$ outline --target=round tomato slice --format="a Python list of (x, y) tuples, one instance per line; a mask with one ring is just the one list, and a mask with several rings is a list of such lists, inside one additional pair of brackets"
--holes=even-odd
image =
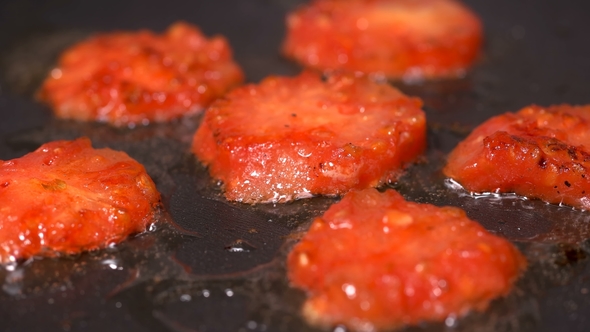
[(6, 263), (35, 256), (52, 256), (58, 253), (71, 254), (104, 247), (122, 240), (131, 234), (145, 231), (148, 223), (152, 222), (160, 197), (153, 182), (146, 172), (143, 166), (124, 153), (107, 149), (93, 149), (88, 138), (71, 141), (57, 141), (45, 144), (35, 151), (20, 158), (0, 162), (0, 262)]
[(248, 85), (234, 90), (214, 103), (207, 111), (193, 139), (193, 151), (202, 162), (207, 165), (212, 176), (223, 182), (226, 197), (230, 200), (252, 203), (265, 202), (282, 202), (314, 195), (339, 195), (351, 189), (377, 186), (396, 179), (406, 164), (414, 160), (425, 148), (425, 119), (420, 100), (408, 97), (389, 85), (374, 83), (367, 78), (347, 75), (332, 75), (324, 82), (317, 74), (306, 72), (296, 77), (269, 77), (257, 85)]
[(444, 174), (461, 184), (466, 190), (476, 193), (515, 193), (532, 198), (537, 198), (550, 203), (563, 204), (587, 210), (590, 209), (590, 134), (590, 106), (559, 105), (550, 107), (529, 106), (516, 113), (507, 113), (490, 119), (479, 126), (450, 153)]
[(283, 54), (306, 66), (324, 71), (337, 69), (375, 74), (393, 79), (413, 80), (442, 78), (463, 76), (466, 70), (476, 59), (479, 53), (482, 41), (482, 26), (478, 17), (461, 3), (453, 0), (316, 0), (289, 14), (287, 18), (287, 33), (283, 46)]
[(57, 67), (51, 71), (40, 90), (39, 97), (51, 106), (57, 117), (78, 120), (107, 122), (115, 126), (145, 124), (152, 122), (163, 122), (186, 115), (196, 114), (230, 88), (241, 83), (244, 79), (242, 71), (232, 59), (231, 50), (225, 38), (218, 36), (208, 39), (194, 26), (182, 22), (171, 25), (161, 36), (148, 31), (130, 32), (118, 32), (96, 35), (69, 48), (61, 55)]
[(507, 294), (526, 265), (525, 259), (510, 242), (487, 232), (480, 224), (469, 219), (462, 210), (452, 207), (438, 207), (405, 201), (401, 195), (391, 189), (381, 193), (374, 189), (348, 192), (340, 202), (333, 205), (320, 217), (314, 220), (308, 232), (288, 256), (288, 275), (292, 284), (307, 291), (309, 296), (304, 305), (303, 314), (310, 323), (327, 328), (342, 324), (356, 331), (373, 331), (395, 328), (424, 321), (441, 321), (450, 315), (461, 316), (473, 309), (484, 310), (492, 299)]

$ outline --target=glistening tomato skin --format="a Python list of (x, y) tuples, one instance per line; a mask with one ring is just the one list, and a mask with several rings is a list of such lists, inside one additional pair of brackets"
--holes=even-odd
[(148, 223), (152, 222), (161, 198), (153, 182), (146, 172), (143, 166), (124, 153), (107, 149), (92, 149), (89, 139), (83, 138), (72, 141), (57, 141), (44, 144), (35, 151), (20, 158), (0, 162), (0, 262), (5, 263), (36, 256), (52, 256), (60, 253), (71, 254), (104, 247), (121, 241), (131, 234), (145, 231)]
[(285, 55), (308, 67), (323, 70), (337, 70), (357, 71), (381, 75), (393, 79), (401, 79), (412, 80), (445, 78), (462, 76), (478, 57), (482, 41), (482, 25), (478, 17), (461, 3), (451, 0), (316, 0), (289, 14), (286, 21), (287, 32), (282, 50)]
[(407, 202), (397, 192), (390, 190), (381, 193), (373, 188), (360, 191), (351, 191), (313, 222), (308, 232), (288, 256), (288, 275), (292, 285), (303, 289), (309, 294), (302, 313), (311, 324), (328, 328), (342, 323), (355, 331), (373, 331), (395, 328), (427, 321), (441, 321), (450, 315), (461, 316), (472, 310), (484, 310), (491, 300), (508, 293), (514, 282), (526, 267), (526, 260), (513, 245), (504, 239), (490, 234), (479, 224), (469, 219), (462, 210), (452, 207), (436, 207), (432, 205)]
[(52, 70), (40, 89), (39, 98), (49, 104), (58, 117), (78, 120), (107, 122), (116, 126), (144, 124), (151, 122), (163, 122), (186, 115), (196, 114), (229, 89), (243, 82), (244, 76), (239, 66), (232, 60), (231, 49), (225, 38), (218, 36), (207, 39), (197, 27), (181, 22), (172, 25), (163, 34), (157, 35), (149, 31), (129, 32), (118, 32), (96, 35), (69, 48), (60, 57), (58, 67)]
[(422, 153), (425, 147), (425, 117), (418, 99), (408, 97), (387, 84), (377, 84), (367, 78), (348, 75), (332, 75), (324, 83), (317, 74), (305, 72), (296, 77), (269, 77), (257, 85), (248, 85), (234, 90), (214, 103), (207, 111), (194, 137), (192, 150), (209, 169), (211, 176), (223, 182), (226, 199), (250, 203), (269, 202), (283, 202), (318, 194), (339, 195), (351, 189), (377, 186), (396, 179), (403, 167)]
[(448, 162), (444, 170), (445, 175), (460, 183), (466, 190), (477, 193), (488, 192), (512, 192), (531, 198), (537, 198), (550, 203), (563, 204), (586, 210), (590, 209), (590, 149), (590, 106), (557, 105), (545, 108), (537, 106), (529, 106), (514, 114), (508, 113), (492, 118), (479, 126), (449, 155)]

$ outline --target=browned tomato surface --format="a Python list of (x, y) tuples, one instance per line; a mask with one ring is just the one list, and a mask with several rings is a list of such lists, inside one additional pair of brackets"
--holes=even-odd
[(466, 314), (470, 310), (484, 310), (492, 299), (507, 294), (526, 265), (525, 259), (515, 247), (505, 239), (490, 234), (479, 224), (469, 219), (461, 209), (406, 202), (400, 194), (390, 189), (381, 194), (373, 188), (360, 191), (351, 191), (338, 203), (329, 208), (323, 216), (314, 220), (309, 231), (288, 256), (288, 275), (293, 285), (306, 290), (309, 296), (303, 308), (303, 314), (311, 324), (327, 327), (343, 324), (356, 331), (371, 331), (394, 328), (423, 321), (441, 321), (450, 316), (455, 317)]
[(590, 209), (590, 129), (590, 106), (580, 106), (560, 105), (545, 108), (537, 106), (526, 107), (517, 113), (507, 113), (490, 119), (479, 126), (450, 154), (444, 173), (462, 185), (466, 190), (477, 193), (493, 192), (514, 193), (552, 203), (568, 205), (586, 210)]
[(193, 151), (204, 164), (208, 165), (211, 176), (224, 182), (226, 197), (230, 200), (252, 203), (261, 202), (283, 202), (316, 194), (333, 195), (341, 194), (351, 189), (373, 187), (396, 179), (405, 164), (414, 160), (425, 148), (425, 119), (420, 100), (408, 97), (389, 85), (374, 83), (367, 78), (342, 75), (331, 76), (325, 82), (316, 74), (306, 72), (296, 77), (269, 77), (257, 85), (249, 85), (235, 89), (210, 107), (194, 137)]
[(287, 16), (287, 33), (282, 53), (308, 67), (324, 70), (338, 69), (383, 75), (389, 78), (410, 80), (431, 79), (462, 76), (478, 56), (482, 39), (482, 26), (478, 17), (459, 2), (452, 0), (316, 0)]
[(40, 90), (39, 97), (51, 106), (58, 117), (78, 120), (107, 122), (117, 126), (143, 124), (166, 121), (183, 116), (197, 113), (230, 88), (243, 82), (243, 72), (232, 59), (231, 49), (226, 40), (219, 35), (208, 40), (197, 27), (184, 23), (176, 23), (160, 36), (148, 31), (130, 32), (119, 32), (97, 35), (67, 49), (60, 57), (57, 68), (53, 69)]
[(39, 255), (52, 256), (58, 253), (70, 254), (104, 247), (122, 240), (130, 234), (145, 231), (148, 223), (152, 222), (155, 211), (159, 203), (159, 194), (143, 166), (124, 153), (107, 149), (93, 149), (89, 140), (84, 138), (73, 141), (57, 141), (45, 144), (35, 151), (20, 158), (0, 162), (0, 262), (4, 263)]

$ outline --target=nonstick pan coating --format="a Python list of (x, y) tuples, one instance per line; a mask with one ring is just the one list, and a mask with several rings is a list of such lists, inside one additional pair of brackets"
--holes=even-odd
[[(108, 249), (72, 257), (30, 260), (19, 266), (0, 268), (0, 331), (315, 331), (298, 314), (305, 295), (287, 284), (285, 269), (285, 255), (313, 219), (338, 199), (321, 197), (286, 204), (249, 206), (225, 201), (217, 185), (189, 152), (190, 140), (200, 118), (132, 129), (117, 129), (101, 124), (55, 120), (48, 109), (34, 100), (34, 92), (60, 52), (67, 46), (95, 32), (148, 28), (159, 32), (178, 19), (199, 25), (207, 35), (224, 34), (229, 40), (249, 82), (257, 82), (268, 74), (295, 75), (301, 68), (281, 57), (278, 52), (284, 32), (284, 15), (301, 1), (283, 0), (167, 1), (75, 1), (71, 0), (33, 1), (0, 1), (0, 160), (16, 158), (51, 140), (89, 136), (95, 146), (124, 150), (144, 165), (162, 193), (164, 209), (154, 230)], [(515, 242), (529, 260), (529, 269), (508, 297), (494, 301), (487, 311), (456, 320), (413, 327), (408, 331), (590, 331), (590, 213), (517, 197), (471, 197), (446, 187), (441, 171), (447, 153), (477, 125), (494, 115), (515, 110), (529, 104), (590, 103), (590, 22), (588, 1), (513, 0), (473, 0), (465, 2), (483, 18), (485, 29), (485, 47), (481, 58), (465, 79), (412, 85), (395, 84), (406, 93), (423, 97), (429, 125), (428, 149), (423, 162), (411, 167), (394, 186), (409, 200), (462, 207), (486, 228)]]

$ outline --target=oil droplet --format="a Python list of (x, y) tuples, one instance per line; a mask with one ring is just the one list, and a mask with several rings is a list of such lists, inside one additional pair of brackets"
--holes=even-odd
[(16, 268), (13, 270), (6, 274), (4, 283), (2, 286), (2, 290), (6, 293), (10, 295), (18, 295), (22, 294), (22, 286), (24, 275), (24, 270), (20, 268)]
[(449, 315), (445, 320), (445, 325), (448, 327), (454, 327), (456, 324), (456, 317), (453, 315)]
[(116, 302), (115, 307), (117, 308), (121, 308), (122, 307), (122, 303), (120, 302)]
[(13, 255), (9, 256), (9, 262), (5, 265), (5, 269), (10, 272), (15, 271), (15, 270), (18, 266), (17, 262), (16, 264), (16, 259)]
[(193, 299), (192, 298), (190, 294), (182, 294), (180, 297), (180, 301), (183, 302), (189, 302)]
[(63, 74), (61, 70), (58, 68), (56, 68), (52, 70), (50, 74), (53, 79), (59, 79), (61, 78)]
[(350, 284), (343, 284), (342, 287), (342, 289), (346, 294), (349, 299), (354, 299), (356, 296), (356, 289), (354, 285)]
[(299, 262), (300, 266), (307, 266), (309, 264), (309, 260), (308, 256), (304, 253), (301, 253), (299, 256)]
[(442, 293), (442, 290), (439, 288), (437, 287), (432, 290), (433, 294), (435, 297), (439, 297)]
[(206, 298), (208, 298), (210, 295), (210, 291), (206, 289), (205, 288), (202, 292), (202, 295)]
[(304, 148), (300, 148), (297, 152), (299, 156), (306, 158), (310, 157), (312, 154), (312, 152), (305, 149)]
[(113, 270), (123, 270), (123, 267), (119, 265), (119, 263), (117, 260), (113, 259), (106, 259), (101, 262), (102, 265), (106, 265), (107, 266)]
[(225, 293), (228, 297), (232, 297), (234, 294), (234, 293), (231, 289), (227, 289), (226, 288)]
[(257, 248), (244, 240), (240, 239), (238, 239), (231, 244), (223, 248), (226, 250), (230, 252), (250, 252), (256, 250)]
[(348, 62), (348, 56), (345, 54), (339, 54), (338, 57), (338, 62), (342, 64), (344, 64)]

